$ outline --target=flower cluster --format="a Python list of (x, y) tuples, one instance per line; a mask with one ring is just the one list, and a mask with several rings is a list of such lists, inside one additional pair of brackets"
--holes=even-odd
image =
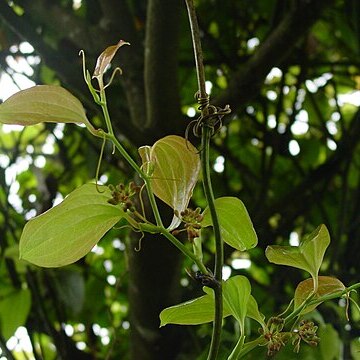
[(109, 188), (111, 192), (112, 198), (108, 200), (108, 203), (115, 205), (121, 204), (123, 210), (125, 211), (129, 210), (134, 212), (135, 208), (133, 201), (131, 199), (134, 195), (140, 192), (141, 187), (134, 184), (134, 182), (130, 182), (126, 187), (123, 183), (119, 184), (114, 187), (113, 185), (109, 185)]
[(267, 354), (269, 356), (274, 356), (285, 345), (289, 338), (290, 334), (287, 332), (282, 332), (284, 325), (284, 319), (279, 317), (271, 317), (268, 321), (265, 330), (261, 329), (260, 328), (260, 332), (263, 333), (264, 338), (267, 342), (266, 344), (268, 349)]
[(298, 330), (296, 333), (296, 336), (293, 341), (294, 349), (295, 352), (299, 352), (301, 340), (311, 346), (317, 346), (320, 340), (320, 339), (316, 334), (318, 327), (313, 322), (306, 320), (304, 320), (300, 322)]
[(265, 328), (259, 330), (263, 336), (266, 341), (267, 351), (267, 356), (274, 356), (286, 344), (292, 338), (292, 344), (294, 347), (294, 352), (298, 353), (300, 349), (301, 341), (303, 341), (311, 346), (317, 346), (320, 340), (316, 333), (318, 327), (312, 322), (307, 320), (303, 320), (299, 323), (299, 327), (293, 331), (289, 332), (283, 331), (284, 323), (284, 319), (279, 317), (273, 317), (269, 319), (269, 320)]
[(201, 210), (199, 207), (194, 210), (188, 208), (183, 211), (180, 212), (180, 214), (176, 214), (181, 220), (185, 225), (184, 225), (189, 241), (192, 242), (194, 238), (200, 237), (201, 223), (203, 219), (203, 215), (201, 214)]

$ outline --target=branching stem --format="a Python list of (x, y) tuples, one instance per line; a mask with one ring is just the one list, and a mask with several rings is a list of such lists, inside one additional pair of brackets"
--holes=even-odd
[(155, 219), (157, 226), (163, 227), (162, 221), (155, 198), (154, 194), (152, 190), (150, 178), (133, 159), (124, 148), (114, 135), (114, 134), (109, 133), (105, 135), (114, 145), (115, 147), (128, 163), (138, 174), (144, 181), (148, 196), (149, 200)]

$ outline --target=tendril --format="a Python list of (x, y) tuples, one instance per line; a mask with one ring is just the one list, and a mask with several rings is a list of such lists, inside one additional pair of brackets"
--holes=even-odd
[(136, 247), (133, 249), (137, 252), (140, 252), (142, 247), (142, 239), (143, 239), (145, 235), (144, 232), (140, 231), (141, 232), (141, 236), (138, 241), (138, 247)]
[(205, 126), (209, 127), (211, 130), (211, 137), (222, 127), (222, 118), (231, 112), (229, 105), (227, 105), (223, 108), (214, 106), (210, 104), (210, 98), (208, 94), (206, 97), (201, 97), (199, 92), (195, 92), (195, 97), (199, 105), (198, 109), (202, 112), (199, 117), (189, 123), (185, 131), (185, 138), (188, 139), (188, 135), (191, 128), (193, 133), (195, 137), (201, 137), (202, 128)]
[(104, 87), (105, 90), (109, 85), (111, 85), (112, 82), (117, 72), (118, 73), (120, 74), (118, 75), (122, 75), (122, 69), (118, 67), (116, 67), (112, 73), (112, 74), (109, 81), (108, 82)]

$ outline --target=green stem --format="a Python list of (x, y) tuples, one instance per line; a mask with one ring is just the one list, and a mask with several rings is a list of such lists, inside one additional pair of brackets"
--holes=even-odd
[(148, 196), (149, 200), (155, 219), (157, 225), (163, 227), (162, 221), (151, 185), (151, 180), (150, 178), (133, 159), (113, 134), (109, 133), (105, 134), (105, 137), (110, 140), (114, 145), (115, 147), (128, 163), (138, 174), (144, 181)]
[(107, 105), (105, 90), (101, 90), (100, 92), (101, 106), (106, 124), (109, 134), (114, 135), (114, 133), (112, 127), (111, 121)]
[(215, 267), (214, 271), (215, 279), (221, 283), (222, 278), (223, 256), (224, 258), (223, 249), (223, 243), (220, 230), (220, 226), (219, 221), (216, 210), (211, 180), (210, 174), (209, 155), (210, 144), (211, 130), (208, 126), (204, 126), (202, 134), (202, 145), (201, 162), (203, 174), (203, 185), (205, 196), (206, 197), (211, 216), (215, 239), (216, 252), (215, 263)]
[(206, 97), (205, 73), (203, 63), (203, 55), (201, 45), (200, 37), (199, 28), (197, 20), (195, 8), (193, 0), (185, 0), (187, 8), (190, 26), (193, 44), (194, 53), (195, 59), (195, 63), (197, 75), (199, 94), (202, 98)]
[(165, 237), (187, 257), (194, 261), (194, 262), (203, 274), (208, 274), (208, 271), (200, 258), (197, 256), (190, 250), (180, 241), (165, 228), (162, 226), (157, 226), (152, 224), (144, 223), (139, 223), (139, 229), (146, 232), (153, 233), (160, 233)]
[(242, 350), (244, 346), (245, 336), (243, 335), (241, 335), (237, 343), (232, 352), (228, 358), (228, 360), (236, 360), (240, 359), (240, 355)]
[[(223, 249), (223, 242), (221, 236), (219, 222), (215, 206), (210, 174), (209, 157), (209, 153), (211, 132), (211, 128), (204, 123), (202, 127), (202, 144), (201, 163), (203, 174), (203, 184), (205, 196), (207, 201), (211, 216), (214, 231), (216, 252), (215, 253), (215, 266), (214, 275), (218, 285), (214, 287), (215, 305), (215, 313), (213, 325), (212, 339), (207, 360), (215, 360), (219, 351), (221, 336), (223, 312), (222, 285)], [(205, 76), (199, 29), (193, 0), (185, 0), (187, 8), (191, 31), (197, 75), (198, 85), (198, 99), (206, 99), (208, 96), (206, 92)], [(208, 111), (207, 107), (203, 107), (201, 116), (206, 116)]]
[[(99, 84), (100, 94), (100, 103), (99, 103), (102, 109), (107, 128), (109, 134), (114, 135), (114, 133), (112, 127), (111, 121), (108, 109), (106, 95), (105, 88), (103, 82), (103, 77), (101, 76), (97, 78)], [(91, 83), (90, 86), (92, 87)]]
[(115, 136), (112, 127), (110, 115), (108, 109), (105, 88), (102, 76), (98, 78), (99, 87), (100, 91), (100, 100), (97, 94), (91, 83), (91, 79), (89, 73), (85, 69), (85, 59), (83, 51), (83, 69), (85, 82), (86, 82), (90, 91), (94, 98), (95, 102), (101, 106), (103, 113), (108, 133), (101, 130), (97, 130), (89, 123), (86, 124), (88, 130), (92, 134), (98, 137), (105, 137), (112, 142), (114, 147), (118, 150), (128, 163), (138, 174), (143, 180), (145, 184), (149, 200), (156, 222), (157, 226), (163, 226), (162, 220), (158, 209), (154, 194), (151, 187), (151, 180), (149, 176), (142, 171), (142, 170), (120, 143)]
[(211, 128), (204, 126), (202, 133), (202, 145), (201, 162), (203, 174), (203, 186), (205, 195), (208, 205), (210, 211), (215, 239), (215, 262), (214, 275), (218, 286), (214, 287), (215, 303), (215, 313), (214, 322), (211, 345), (208, 356), (208, 360), (216, 359), (220, 345), (222, 325), (223, 309), (222, 283), (223, 251), (223, 243), (220, 231), (220, 227), (215, 205), (210, 174), (209, 155)]
[(302, 304), (284, 319), (285, 323), (286, 324), (290, 322), (298, 316), (306, 307), (310, 305), (312, 298), (313, 300), (314, 295), (313, 293), (309, 295), (309, 296)]
[(256, 339), (252, 341), (245, 343), (242, 348), (238, 355), (238, 359), (240, 359), (242, 358), (257, 347), (260, 346), (265, 346), (267, 341), (266, 339), (265, 341), (263, 334)]
[(348, 287), (341, 291), (319, 297), (315, 299), (314, 300), (312, 296), (304, 302), (302, 306), (301, 306), (295, 310), (285, 318), (285, 323), (288, 323), (298, 316), (304, 309), (306, 307), (313, 305), (322, 303), (322, 302), (342, 297), (344, 295), (348, 294), (352, 291), (357, 289), (360, 288), (360, 283), (356, 283), (349, 287)]
[[(352, 291), (360, 288), (360, 283), (356, 283), (348, 287), (343, 290), (314, 299), (311, 297), (304, 301), (303, 305), (298, 308), (290, 314), (284, 319), (286, 324), (287, 324), (296, 318), (304, 309), (304, 308), (308, 306), (322, 303), (322, 302), (338, 298), (348, 294)], [(265, 345), (267, 341), (265, 340), (263, 334), (256, 339), (252, 341), (245, 344), (238, 355), (238, 359), (243, 357), (255, 348), (260, 345)]]
[(166, 229), (162, 228), (159, 232), (163, 235), (175, 246), (185, 255), (191, 259), (192, 259), (199, 269), (203, 274), (208, 274), (208, 271), (200, 258), (199, 258), (190, 250)]

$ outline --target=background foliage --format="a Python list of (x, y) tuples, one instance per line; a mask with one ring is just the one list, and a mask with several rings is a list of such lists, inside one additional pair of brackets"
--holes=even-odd
[[(214, 105), (230, 104), (233, 111), (221, 133), (214, 138), (212, 156), (216, 196), (238, 196), (245, 203), (258, 234), (259, 247), (244, 253), (226, 248), (226, 272), (248, 276), (261, 311), (267, 316), (281, 312), (304, 275), (298, 271), (269, 264), (264, 255), (265, 246), (273, 244), (291, 245), (322, 222), (328, 227), (332, 241), (320, 273), (338, 277), (348, 286), (359, 280), (360, 197), (359, 106), (360, 4), (357, 0), (240, 0), (236, 1), (198, 0), (197, 7), (202, 36), (208, 84)], [(159, 329), (159, 313), (163, 308), (198, 295), (201, 289), (185, 274), (184, 267), (191, 267), (163, 238), (145, 237), (139, 250), (138, 238), (121, 229), (111, 230), (92, 252), (76, 264), (58, 269), (40, 269), (18, 261), (17, 246), (25, 220), (48, 209), (76, 187), (94, 178), (101, 143), (77, 125), (42, 124), (24, 129), (4, 126), (0, 129), (0, 209), (0, 338), (2, 353), (6, 358), (67, 359), (200, 359), (209, 343), (210, 328), (206, 326), (187, 328), (169, 326)], [(25, 87), (30, 79), (37, 84), (61, 84), (82, 100), (89, 118), (101, 125), (101, 115), (93, 104), (82, 79), (81, 60), (77, 55), (80, 49), (86, 50), (88, 64), (95, 65), (95, 59), (104, 48), (123, 39), (132, 43), (115, 58), (125, 74), (112, 85), (108, 93), (111, 113), (115, 128), (127, 148), (135, 154), (137, 146), (150, 145), (167, 134), (183, 135), (187, 124), (194, 118), (196, 82), (188, 23), (184, 4), (179, 0), (120, 1), (110, 0), (57, 1), (35, 0), (0, 1), (0, 39), (1, 97), (7, 97), (13, 86)], [(304, 346), (295, 358), (340, 359), (359, 358), (359, 314), (350, 306), (350, 322), (345, 318), (344, 302), (322, 305), (314, 316), (320, 327), (321, 344), (316, 350)], [(103, 182), (115, 184), (132, 178), (132, 171), (107, 148), (101, 171)], [(229, 349), (236, 339), (237, 329), (227, 319), (222, 346)], [(194, 205), (204, 207), (203, 191), (195, 188)], [(205, 253), (211, 268), (213, 244), (210, 237)], [(278, 358), (289, 359), (295, 357), (289, 347)], [(259, 348), (252, 358), (264, 357), (265, 349)], [(24, 334), (29, 336), (32, 347), (23, 345)], [(22, 340), (18, 344), (14, 333)]]

